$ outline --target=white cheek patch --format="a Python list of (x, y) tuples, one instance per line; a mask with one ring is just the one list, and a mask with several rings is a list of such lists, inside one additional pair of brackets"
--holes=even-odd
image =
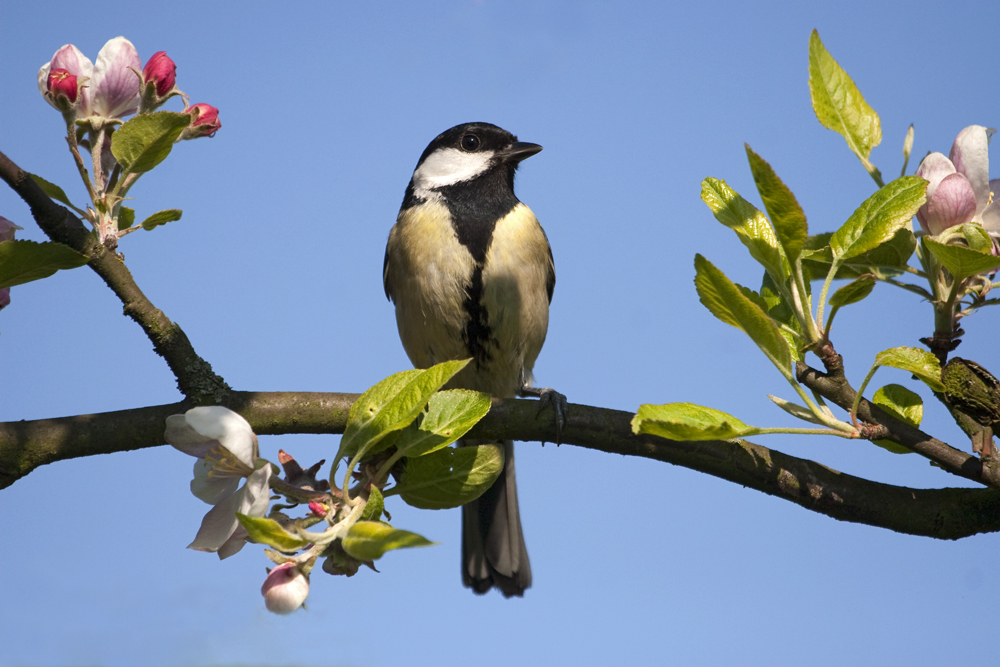
[(477, 153), (468, 153), (455, 148), (443, 148), (437, 150), (425, 159), (414, 173), (413, 178), (414, 189), (416, 194), (426, 198), (431, 190), (472, 179), (486, 171), (494, 154), (492, 151)]

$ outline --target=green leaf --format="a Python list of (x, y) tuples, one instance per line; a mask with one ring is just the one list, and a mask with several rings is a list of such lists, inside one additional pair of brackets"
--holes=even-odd
[(941, 381), (941, 370), (939, 361), (936, 356), (926, 350), (910, 347), (896, 347), (881, 352), (876, 355), (875, 364), (899, 369), (911, 372), (935, 391), (944, 391), (944, 386)]
[(925, 246), (952, 275), (957, 281), (961, 279), (1000, 267), (1000, 258), (989, 252), (981, 252), (968, 247), (957, 245), (943, 244), (930, 237), (923, 237), (922, 241)]
[(388, 551), (396, 549), (428, 546), (436, 544), (417, 534), (407, 531), (396, 529), (384, 523), (372, 521), (358, 521), (350, 529), (342, 542), (343, 549), (348, 555), (362, 562), (377, 560)]
[(118, 229), (122, 230), (131, 228), (135, 220), (135, 210), (128, 207), (122, 206), (119, 211), (118, 224)]
[(834, 258), (842, 260), (857, 256), (869, 251), (890, 240), (915, 214), (925, 200), (925, 193), (928, 183), (924, 179), (914, 176), (904, 176), (889, 183), (868, 198), (830, 238), (830, 245)]
[(448, 446), (464, 435), (489, 412), (491, 401), (488, 394), (464, 389), (452, 389), (434, 394), (428, 402), (427, 410), (418, 424), (414, 423), (401, 430), (392, 444), (407, 457), (425, 455)]
[(743, 244), (747, 247), (752, 257), (778, 280), (783, 281), (790, 275), (790, 267), (780, 247), (774, 229), (762, 213), (733, 190), (721, 179), (707, 178), (702, 181), (701, 197), (713, 212), (717, 220), (734, 231)]
[(289, 533), (276, 521), (265, 517), (254, 517), (242, 514), (236, 512), (236, 518), (248, 533), (250, 541), (268, 545), (280, 551), (287, 552), (293, 552), (306, 546), (310, 542)]
[(49, 277), (58, 270), (77, 268), (87, 263), (88, 258), (65, 245), (54, 242), (45, 242), (41, 243), (25, 240), (14, 240), (0, 243), (0, 288), (14, 286)]
[(174, 221), (180, 220), (182, 216), (182, 211), (178, 209), (162, 210), (147, 217), (141, 224), (144, 230), (150, 231), (156, 227)]
[(968, 244), (969, 248), (977, 251), (991, 253), (993, 249), (993, 244), (988, 232), (979, 224), (975, 223), (964, 223), (960, 228), (962, 234)]
[(78, 210), (69, 200), (62, 188), (35, 174), (29, 173), (30, 178), (52, 199)]
[(150, 114), (138, 115), (126, 122), (112, 135), (111, 150), (112, 154), (122, 167), (124, 174), (149, 172), (168, 156), (178, 138), (191, 121), (190, 114), (163, 111)]
[(410, 370), (395, 374), (378, 383), (363, 394), (351, 407), (337, 459), (366, 451), (389, 433), (402, 429), (413, 421), (421, 412), (432, 395), (468, 364), (469, 360), (444, 362), (425, 370)]
[(840, 307), (859, 302), (867, 297), (873, 291), (876, 281), (874, 274), (864, 274), (853, 281), (839, 288), (832, 296), (829, 302), (831, 306)]
[[(905, 272), (910, 258), (916, 247), (916, 240), (911, 231), (904, 226), (897, 230), (892, 238), (869, 251), (842, 261), (835, 278), (840, 279), (852, 279), (870, 272), (880, 279), (896, 276)], [(825, 275), (829, 270), (833, 255), (828, 242), (833, 233), (826, 233), (810, 237), (802, 254), (803, 266), (808, 268), (813, 275)]]
[(477, 498), (489, 488), (502, 472), (504, 461), (503, 448), (497, 445), (483, 445), (442, 449), (427, 455), (407, 459), (405, 470), (396, 488), (404, 501), (412, 506), (423, 509), (446, 509), (461, 506)]
[[(803, 356), (800, 350), (805, 340), (800, 323), (791, 306), (781, 294), (770, 275), (766, 271), (763, 277), (760, 295), (766, 306), (765, 311), (771, 319), (781, 326), (778, 330), (788, 343), (791, 354), (794, 361), (803, 361)], [(807, 278), (804, 282), (808, 296), (811, 296), (809, 283)], [(811, 307), (811, 301), (805, 304), (805, 310), (809, 311)], [(786, 290), (791, 291), (791, 287), (786, 282)]]
[[(913, 427), (919, 427), (923, 414), (923, 405), (921, 397), (903, 386), (895, 384), (890, 384), (878, 389), (873, 398), (873, 402), (894, 416)], [(892, 441), (883, 439), (872, 442), (877, 445), (893, 453), (902, 454), (913, 453), (910, 449)]]
[(788, 343), (782, 335), (774, 321), (765, 313), (762, 307), (749, 298), (717, 268), (700, 254), (695, 257), (696, 274), (695, 283), (700, 300), (712, 314), (724, 322), (740, 329), (746, 333), (784, 374), (789, 374), (792, 358)]
[(798, 256), (808, 236), (806, 216), (791, 191), (776, 174), (771, 166), (750, 148), (748, 144), (744, 144), (755, 183), (760, 194), (777, 237), (789, 261), (793, 263)]
[(772, 400), (777, 406), (789, 414), (799, 419), (822, 426), (826, 426), (812, 411), (805, 407), (785, 400), (769, 394), (768, 398)]
[(649, 434), (677, 441), (725, 440), (744, 437), (757, 434), (761, 431), (756, 427), (747, 425), (729, 414), (713, 409), (689, 403), (673, 403), (662, 405), (642, 405), (632, 421), (633, 432), (637, 434)]
[(853, 81), (823, 46), (817, 31), (813, 29), (809, 45), (809, 84), (814, 112), (822, 126), (837, 132), (845, 138), (849, 147), (870, 171), (874, 170), (869, 161), (871, 150), (881, 142), (881, 129), (878, 114), (867, 104)]
[(384, 499), (382, 494), (377, 487), (373, 486), (370, 490), (367, 502), (361, 516), (361, 520), (366, 521), (379, 521), (384, 510)]

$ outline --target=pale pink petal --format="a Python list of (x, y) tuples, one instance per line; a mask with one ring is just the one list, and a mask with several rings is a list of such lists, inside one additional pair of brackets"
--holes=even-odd
[(123, 37), (117, 37), (106, 43), (99, 53), (94, 69), (94, 73), (90, 91), (93, 114), (109, 118), (118, 118), (137, 112), (139, 103), (140, 84), (137, 72), (141, 70), (141, 61), (132, 43)]
[(194, 476), (190, 487), (193, 494), (207, 504), (215, 505), (237, 491), (241, 478), (237, 476), (221, 476), (217, 474), (212, 474), (214, 466), (203, 459), (198, 459), (194, 465)]
[(1000, 179), (995, 179), (990, 181), (990, 187), (992, 202), (982, 211), (982, 225), (988, 231), (995, 233), (1000, 233)]
[(271, 465), (268, 463), (250, 475), (243, 489), (244, 496), (241, 506), (240, 513), (250, 516), (262, 517), (267, 510), (270, 500), (270, 493), (269, 480), (272, 473)]
[(926, 196), (927, 202), (917, 211), (917, 218), (924, 231), (930, 232), (927, 222), (927, 212), (929, 204), (940, 182), (949, 175), (956, 173), (955, 167), (949, 159), (941, 153), (933, 152), (926, 156), (919, 165), (915, 175), (928, 181)]
[[(53, 69), (65, 69), (75, 76), (79, 80), (84, 78), (92, 79), (94, 68), (93, 63), (72, 44), (67, 44), (57, 50), (51, 61), (40, 69), (38, 75), (38, 87), (44, 98), (48, 85), (48, 74)], [(84, 82), (84, 87), (81, 92), (82, 97), (76, 111), (80, 117), (90, 115), (90, 101), (89, 88), (90, 82)], [(46, 97), (51, 105), (53, 103)]]
[(23, 230), (24, 229), (11, 221), (1, 216), (0, 217), (0, 242), (14, 240), (15, 232), (19, 230)]
[(221, 561), (239, 552), (245, 546), (248, 535), (247, 531), (240, 524), (227, 541), (218, 549), (217, 554)]
[(917, 212), (921, 223), (930, 234), (936, 235), (950, 227), (971, 221), (975, 214), (976, 205), (975, 196), (971, 185), (966, 177), (959, 173), (946, 176), (938, 186), (933, 196), (928, 199), (922, 217)]
[(976, 208), (975, 215), (981, 214), (989, 200), (989, 168), (988, 151), (989, 137), (996, 131), (979, 125), (973, 125), (962, 130), (956, 138), (950, 153), (950, 157), (958, 172), (964, 174), (970, 183), (975, 194)]

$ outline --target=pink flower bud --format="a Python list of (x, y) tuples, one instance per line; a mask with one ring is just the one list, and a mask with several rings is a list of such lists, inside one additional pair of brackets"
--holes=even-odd
[(176, 71), (176, 64), (163, 51), (154, 54), (147, 62), (142, 72), (144, 85), (153, 82), (155, 85), (156, 94), (160, 97), (166, 96), (175, 86)]
[(76, 103), (79, 96), (78, 78), (65, 69), (53, 69), (48, 73), (47, 88), (49, 93), (54, 97), (62, 95), (72, 104)]
[(192, 139), (207, 136), (212, 137), (221, 127), (221, 122), (218, 118), (218, 109), (202, 102), (188, 108), (186, 112), (192, 116), (193, 120), (191, 125), (185, 129), (181, 136), (182, 140)]
[(308, 577), (302, 574), (295, 562), (286, 562), (272, 569), (261, 588), (261, 592), (265, 599), (265, 606), (269, 611), (279, 614), (289, 614), (300, 608), (308, 596), (309, 588), (309, 582)]
[(308, 506), (310, 511), (317, 516), (321, 518), (327, 516), (327, 510), (322, 504), (315, 502), (310, 502)]

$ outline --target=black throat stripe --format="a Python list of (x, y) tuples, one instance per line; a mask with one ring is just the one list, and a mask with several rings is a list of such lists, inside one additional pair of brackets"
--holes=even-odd
[(513, 167), (506, 165), (500, 165), (474, 180), (440, 188), (443, 200), (450, 212), (452, 224), (460, 243), (468, 249), (476, 263), (467, 290), (463, 307), (469, 316), (463, 335), (464, 341), (471, 356), (480, 364), (490, 360), (492, 333), (488, 313), (482, 303), (483, 293), (483, 268), (497, 222), (511, 212), (519, 203), (513, 192)]

